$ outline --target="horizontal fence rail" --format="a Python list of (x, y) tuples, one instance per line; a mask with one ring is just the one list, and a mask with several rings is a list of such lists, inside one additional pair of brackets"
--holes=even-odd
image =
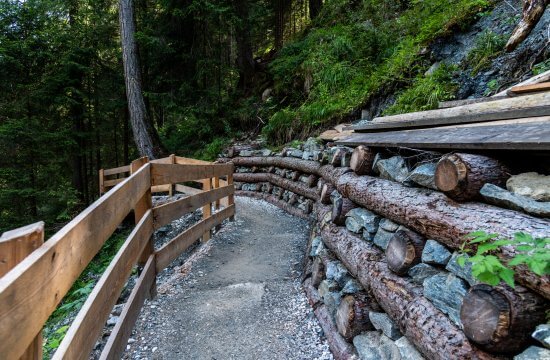
[[(43, 244), (43, 227), (32, 226), (5, 233), (0, 240), (0, 307), (0, 359), (20, 359), (24, 354), (26, 359), (41, 359), (41, 331), (45, 323), (86, 267), (129, 213), (133, 211), (136, 225), (103, 274), (73, 321), (55, 354), (53, 359), (87, 359), (103, 329), (108, 318), (135, 266), (141, 263), (141, 273), (101, 354), (101, 359), (118, 359), (122, 353), (146, 298), (154, 296), (156, 292), (156, 274), (161, 271), (197, 240), (208, 241), (211, 230), (235, 214), (233, 176), (233, 164), (221, 165), (172, 155), (166, 158), (148, 161), (146, 157), (135, 161), (130, 165), (99, 171), (102, 196)], [(159, 249), (154, 249), (152, 234), (159, 228), (202, 207), (203, 219), (173, 238)], [(153, 207), (151, 194), (156, 191), (185, 193), (187, 197)], [(14, 238), (32, 240), (16, 242), (22, 249), (14, 249)]]

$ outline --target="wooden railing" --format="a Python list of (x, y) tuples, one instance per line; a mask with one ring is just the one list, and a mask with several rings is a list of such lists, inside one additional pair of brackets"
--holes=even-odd
[[(88, 264), (130, 212), (134, 211), (136, 225), (101, 277), (68, 330), (53, 359), (87, 359), (135, 265), (142, 264), (141, 273), (101, 354), (101, 359), (118, 359), (124, 350), (145, 299), (154, 296), (156, 287), (156, 274), (166, 267), (192, 244), (201, 238), (206, 242), (210, 237), (210, 231), (225, 219), (234, 217), (233, 164), (214, 164), (172, 156), (168, 158), (149, 162), (146, 158), (136, 160), (130, 166), (102, 171), (103, 176), (127, 172), (132, 175), (105, 186), (115, 186), (80, 214), (42, 245), (43, 231), (33, 231), (30, 237), (28, 228), (6, 233), (0, 239), (0, 270), (5, 269), (5, 275), (0, 278), (0, 359), (41, 358), (34, 349), (41, 347), (40, 333), (44, 324)], [(159, 249), (153, 249), (152, 236), (155, 230), (186, 214), (203, 207), (203, 219), (175, 237)], [(157, 185), (167, 186), (192, 195), (152, 208), (151, 192)], [(197, 180), (204, 185), (201, 190), (178, 184)], [(212, 214), (212, 205), (218, 211)]]

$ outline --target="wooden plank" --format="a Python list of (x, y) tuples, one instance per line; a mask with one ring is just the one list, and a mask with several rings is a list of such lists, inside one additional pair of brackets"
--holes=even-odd
[(234, 193), (234, 186), (227, 186), (225, 187), (202, 192), (198, 194), (175, 201), (153, 208), (154, 226), (155, 229), (162, 227), (179, 218), (185, 214), (194, 211), (199, 208), (216, 200)]
[(492, 96), (495, 96), (493, 97), (502, 96), (506, 96), (509, 90), (514, 87), (541, 83), (550, 81), (550, 70), (530, 78), (526, 80), (512, 86)]
[[(215, 177), (214, 179), (213, 177), (213, 188), (216, 189), (220, 187), (220, 179), (219, 177)], [(220, 198), (217, 198), (215, 202), (215, 209), (218, 210), (219, 210), (220, 206)]]
[(491, 97), (487, 97), (468, 99), (456, 100), (439, 102), (438, 107), (439, 109), (450, 108), (458, 106), (468, 105), (473, 104), (487, 102), (504, 99), (509, 98), (508, 96), (499, 96), (497, 97), (493, 96)]
[(510, 93), (517, 95), (521, 94), (537, 92), (546, 91), (550, 91), (550, 82), (543, 82), (543, 83), (524, 85), (515, 86), (510, 89), (509, 92)]
[(205, 179), (220, 176), (226, 175), (233, 172), (233, 163), (228, 163), (226, 164), (192, 165), (180, 165), (178, 166), (166, 164), (151, 164), (152, 185), (157, 185), (190, 181)]
[[(34, 251), (42, 245), (44, 241), (44, 222), (40, 222), (6, 232), (0, 238), (0, 278), (7, 273)], [(42, 332), (40, 331), (24, 351), (19, 358), (21, 360), (42, 360)]]
[(109, 169), (104, 169), (103, 171), (105, 176), (113, 175), (123, 173), (130, 172), (130, 165), (125, 165), (127, 166), (123, 166)]
[(155, 256), (151, 255), (148, 259), (124, 307), (117, 323), (113, 329), (101, 354), (100, 360), (119, 360), (125, 350), (127, 343), (145, 300), (149, 294), (149, 290), (155, 282), (156, 277), (155, 264)]
[(179, 157), (177, 156), (175, 160), (176, 160), (175, 164), (186, 165), (210, 165), (214, 163), (202, 160), (195, 159), (183, 157)]
[(380, 118), (376, 118), (368, 124), (354, 126), (353, 129), (357, 132), (363, 132), (389, 130), (399, 128), (406, 129), (422, 127), (430, 127), (500, 120), (519, 118), (543, 116), (550, 115), (550, 92), (542, 93), (514, 98), (503, 99), (490, 102), (459, 106), (453, 108), (433, 110), (389, 116)]
[(154, 193), (165, 192), (169, 192), (172, 186), (169, 184), (165, 184), (167, 185), (160, 185), (152, 186), (151, 188), (151, 192)]
[(433, 149), (484, 149), (507, 150), (550, 150), (550, 121), (532, 123), (492, 126), (488, 124), (484, 126), (445, 128), (437, 128), (395, 131), (380, 133), (357, 133), (344, 140), (336, 142), (337, 144), (351, 146), (364, 145), (378, 147), (407, 147)]
[[(203, 219), (206, 219), (210, 217), (212, 213), (212, 206), (211, 202), (208, 202), (208, 203), (204, 205), (202, 209), (203, 215)], [(203, 180), (203, 191), (208, 191), (212, 189), (212, 180), (213, 179), (210, 178)], [(201, 240), (203, 241), (201, 242), (207, 242), (211, 237), (211, 231), (209, 228), (203, 235)]]
[(177, 258), (190, 246), (195, 242), (208, 230), (223, 222), (226, 218), (231, 217), (235, 214), (235, 205), (231, 205), (230, 207), (226, 208), (206, 219), (199, 222), (177, 236), (158, 250), (156, 254), (156, 265), (157, 273), (161, 271), (168, 266), (171, 262)]
[(75, 281), (104, 243), (139, 200), (150, 189), (150, 167), (148, 164), (95, 202), (76, 217), (0, 280), (0, 343), (0, 353), (4, 358), (11, 359), (20, 355), (38, 332)]
[(158, 159), (154, 159), (149, 161), (150, 163), (159, 164), (173, 164), (171, 156), (169, 156), (167, 157)]
[(123, 182), (127, 178), (122, 178), (120, 179), (104, 180), (103, 185), (106, 188), (108, 188), (116, 186), (118, 184)]
[(176, 184), (175, 186), (175, 190), (182, 193), (192, 195), (198, 194), (202, 192), (202, 190), (200, 189), (195, 188), (179, 184)]
[(143, 250), (148, 243), (153, 233), (153, 217), (152, 210), (148, 210), (141, 219), (101, 277), (74, 320), (65, 337), (54, 355), (52, 359), (87, 359), (103, 329), (106, 322), (134, 266)]

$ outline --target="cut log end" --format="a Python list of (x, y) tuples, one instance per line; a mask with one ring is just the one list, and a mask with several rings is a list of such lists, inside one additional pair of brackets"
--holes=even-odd
[(320, 198), (321, 203), (325, 205), (329, 205), (331, 202), (331, 195), (335, 188), (332, 184), (328, 183), (325, 183), (322, 188)]
[(364, 294), (358, 294), (355, 297), (351, 295), (344, 297), (338, 307), (335, 318), (338, 331), (346, 340), (350, 340), (357, 335), (364, 331), (374, 329), (369, 319), (369, 308)]
[(311, 283), (316, 289), (325, 277), (325, 266), (320, 257), (316, 257), (313, 262), (312, 269)]
[(509, 306), (505, 297), (488, 289), (483, 288), (481, 289), (473, 289), (464, 299), (461, 314), (461, 319), (464, 326), (464, 331), (469, 339), (481, 345), (489, 344), (497, 334), (499, 327), (509, 327), (509, 319), (507, 315), (509, 310)]
[(355, 148), (351, 156), (350, 164), (350, 168), (358, 175), (364, 175), (371, 174), (372, 172), (374, 161), (376, 154), (371, 148), (361, 145)]
[(397, 274), (401, 275), (405, 275), (411, 267), (419, 263), (421, 258), (422, 251), (425, 244), (425, 240), (421, 235), (409, 230), (399, 230), (394, 235), (390, 241), (386, 250), (388, 268)]
[(438, 189), (444, 192), (452, 191), (458, 187), (461, 181), (464, 181), (467, 171), (465, 164), (461, 162), (459, 158), (455, 156), (450, 156), (443, 159), (438, 163), (435, 174), (435, 183)]

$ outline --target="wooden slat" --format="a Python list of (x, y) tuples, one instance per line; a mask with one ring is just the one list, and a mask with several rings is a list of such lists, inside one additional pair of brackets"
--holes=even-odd
[(34, 337), (41, 329), (43, 325), (75, 281), (100, 248), (138, 201), (150, 189), (150, 165), (143, 168), (95, 202), (76, 217), (0, 280), (0, 343), (0, 352), (3, 358), (11, 359), (21, 354)]
[(99, 178), (98, 182), (99, 186), (99, 194), (100, 196), (106, 192), (106, 190), (104, 184), (105, 177), (103, 168), (102, 170), (101, 168), (99, 171)]
[(103, 171), (105, 176), (113, 175), (123, 173), (130, 172), (130, 165), (125, 165), (127, 166), (116, 167), (118, 168), (104, 169)]
[(357, 132), (365, 132), (387, 130), (399, 128), (404, 129), (462, 124), (476, 122), (480, 122), (530, 117), (545, 116), (550, 115), (550, 92), (519, 97), (461, 106), (447, 109), (441, 109), (411, 113), (376, 118), (368, 124), (354, 126), (353, 129)]
[(526, 80), (512, 86), (492, 96), (495, 96), (493, 97), (502, 96), (506, 96), (509, 90), (514, 87), (522, 86), (541, 83), (550, 81), (550, 70), (547, 71), (532, 77)]
[(151, 192), (154, 193), (165, 192), (169, 192), (171, 188), (171, 185), (169, 184), (165, 184), (167, 185), (160, 185), (152, 186), (151, 188)]
[[(44, 222), (40, 222), (6, 232), (0, 238), (0, 278), (7, 273), (34, 251), (42, 245), (44, 241)], [(42, 360), (42, 332), (40, 331), (24, 351), (18, 360)]]
[[(213, 188), (216, 189), (220, 187), (220, 179), (219, 177), (215, 177), (214, 179), (213, 177)], [(220, 207), (220, 198), (217, 198), (215, 202), (215, 208), (217, 211)]]
[[(228, 196), (227, 201), (227, 207), (234, 206), (235, 202), (234, 201), (234, 195), (232, 194)], [(234, 187), (233, 176), (233, 172), (232, 172), (227, 175), (227, 184)], [(234, 221), (234, 213), (230, 218), (231, 221)]]
[(153, 209), (154, 223), (154, 228), (157, 229), (168, 224), (186, 214), (196, 210), (197, 209), (216, 200), (234, 193), (234, 186), (226, 186), (226, 187), (210, 190), (188, 197), (162, 205)]
[(421, 129), (386, 132), (382, 133), (357, 133), (352, 135), (347, 139), (338, 142), (336, 144), (352, 146), (363, 145), (379, 147), (408, 147), (432, 149), (485, 149), (508, 150), (550, 150), (550, 121), (543, 122), (492, 126), (488, 124), (484, 126)]
[[(220, 203), (222, 207), (228, 207), (229, 205), (229, 197), (225, 197), (221, 199), (221, 203)], [(227, 186), (229, 185), (227, 181), (228, 180), (220, 179), (220, 186), (223, 187)], [(233, 188), (234, 189), (234, 186), (232, 184)], [(234, 192), (234, 190), (232, 191)]]
[(541, 83), (528, 85), (525, 85), (515, 86), (510, 89), (509, 92), (516, 95), (522, 94), (529, 93), (544, 91), (549, 91), (550, 89), (550, 82), (545, 82)]
[(497, 97), (493, 96), (491, 97), (487, 97), (468, 99), (456, 100), (439, 102), (438, 107), (439, 109), (450, 108), (458, 106), (468, 105), (473, 104), (487, 102), (504, 99), (508, 98), (508, 96), (499, 96)]
[(105, 187), (113, 187), (122, 182), (127, 179), (125, 178), (120, 178), (122, 179), (104, 180), (103, 185)]
[(157, 273), (161, 271), (168, 266), (171, 262), (177, 258), (191, 245), (195, 242), (208, 230), (223, 222), (226, 218), (234, 216), (236, 206), (232, 205), (230, 207), (226, 208), (206, 219), (201, 221), (177, 236), (158, 250), (156, 258), (157, 263), (156, 265)]
[(213, 163), (211, 162), (195, 159), (182, 157), (176, 157), (175, 162), (176, 164), (185, 165), (209, 165)]
[(159, 185), (173, 183), (177, 183), (189, 181), (198, 180), (219, 176), (226, 175), (233, 172), (233, 166), (232, 162), (227, 164), (194, 165), (180, 165), (158, 164), (151, 164), (152, 184), (155, 185)]
[(131, 334), (145, 300), (149, 294), (149, 290), (155, 282), (156, 275), (155, 268), (155, 256), (151, 255), (148, 259), (139, 278), (138, 279), (124, 307), (117, 323), (113, 329), (105, 346), (101, 354), (100, 360), (119, 360), (125, 349), (128, 340)]
[[(202, 209), (203, 215), (203, 219), (206, 219), (210, 217), (212, 213), (212, 205), (210, 201), (209, 203), (205, 204)], [(212, 189), (212, 180), (213, 179), (210, 178), (203, 180), (203, 191), (208, 191)], [(210, 240), (211, 234), (211, 229), (208, 229), (203, 235), (201, 240), (203, 241), (201, 242), (206, 242)]]
[(134, 266), (153, 233), (153, 218), (152, 211), (148, 210), (136, 226), (101, 277), (74, 320), (65, 337), (52, 359), (88, 359), (89, 355), (102, 331), (105, 324)]
[(202, 192), (202, 190), (200, 189), (195, 188), (179, 184), (176, 184), (175, 186), (175, 190), (182, 193), (192, 195), (198, 194)]
[(149, 162), (155, 164), (171, 164), (173, 163), (171, 158), (170, 156), (168, 157), (157, 159), (150, 160)]

